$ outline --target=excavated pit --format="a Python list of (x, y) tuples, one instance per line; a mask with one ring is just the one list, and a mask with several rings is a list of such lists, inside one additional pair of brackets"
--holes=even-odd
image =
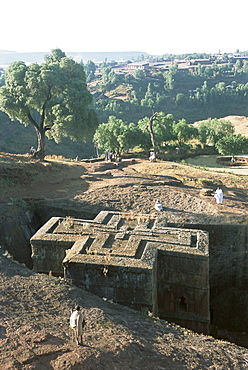
[[(209, 232), (209, 276), (211, 324), (217, 334), (217, 328), (232, 331), (243, 332), (248, 332), (248, 262), (247, 258), (248, 242), (248, 226), (237, 224), (209, 224), (196, 223), (192, 224), (185, 224), (183, 228), (197, 229)], [(77, 209), (69, 209), (65, 206), (46, 205), (42, 202), (27, 199), (18, 204), (7, 204), (1, 205), (0, 210), (1, 223), (0, 230), (0, 244), (2, 248), (6, 250), (18, 261), (25, 264), (27, 267), (32, 269), (33, 263), (31, 256), (31, 248), (29, 240), (41, 226), (51, 218), (55, 216), (66, 217), (68, 216), (93, 220), (96, 214)], [(172, 227), (178, 225), (167, 224)], [(184, 303), (182, 300), (181, 305), (183, 308)]]

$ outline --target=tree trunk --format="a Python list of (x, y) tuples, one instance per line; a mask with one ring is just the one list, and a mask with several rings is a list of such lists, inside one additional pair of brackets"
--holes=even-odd
[[(37, 138), (37, 150), (34, 155), (34, 157), (40, 159), (40, 160), (44, 160), (45, 154), (45, 133), (44, 124), (45, 110), (45, 106), (44, 104), (41, 116), (38, 117), (40, 122), (40, 124), (39, 124), (30, 112), (28, 115), (30, 121), (34, 126), (36, 132)], [(39, 115), (38, 111), (37, 114)]]
[(40, 160), (44, 160), (45, 154), (45, 131), (42, 129), (38, 129), (35, 125), (35, 128), (37, 136), (37, 150), (35, 154), (34, 153), (34, 157), (40, 159)]
[(154, 152), (157, 157), (158, 151), (156, 144), (155, 136), (154, 135), (152, 126), (153, 122), (156, 118), (158, 114), (159, 113), (154, 113), (150, 118), (148, 123), (147, 128), (149, 132), (152, 145), (153, 149)]

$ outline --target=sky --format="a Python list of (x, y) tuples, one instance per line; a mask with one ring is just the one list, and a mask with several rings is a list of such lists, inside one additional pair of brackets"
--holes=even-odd
[(248, 50), (247, 25), (247, 0), (238, 0), (233, 3), (222, 0), (210, 0), (206, 1), (192, 0), (152, 0), (148, 1), (134, 0), (72, 0), (68, 1), (54, 0), (9, 0), (1, 5), (0, 35), (1, 33), (0, 50), (4, 50), (20, 52), (49, 52), (53, 49), (58, 48), (65, 52), (138, 51), (145, 52), (153, 55), (195, 53), (229, 53)]

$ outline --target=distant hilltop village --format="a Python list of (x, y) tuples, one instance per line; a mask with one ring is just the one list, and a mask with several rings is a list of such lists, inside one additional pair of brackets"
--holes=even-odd
[[(85, 63), (90, 60), (96, 64), (100, 64), (105, 61), (106, 62), (116, 61), (118, 65), (113, 66), (113, 70), (120, 71), (126, 70), (147, 69), (151, 68), (160, 69), (167, 69), (173, 63), (178, 63), (180, 69), (188, 69), (189, 67), (196, 66), (199, 64), (206, 65), (211, 65), (215, 62), (222, 63), (232, 60), (234, 63), (238, 60), (248, 60), (248, 55), (243, 56), (239, 54), (215, 54), (210, 57), (202, 59), (177, 59), (177, 55), (172, 55), (169, 59), (160, 55), (151, 55), (145, 52), (139, 51), (128, 51), (126, 52), (65, 52), (68, 57), (72, 57), (77, 62), (83, 61), (81, 62)], [(20, 53), (13, 51), (0, 50), (0, 68), (5, 69), (14, 61), (23, 61), (27, 64), (36, 63), (43, 63), (45, 55), (51, 54), (48, 52), (34, 52)]]
[(166, 71), (174, 64), (176, 63), (178, 64), (178, 68), (180, 71), (198, 68), (198, 65), (210, 66), (214, 63), (222, 64), (226, 64), (231, 61), (235, 64), (238, 60), (243, 61), (248, 61), (248, 56), (233, 55), (229, 55), (227, 60), (223, 59), (223, 56), (218, 54), (219, 55), (214, 55), (208, 58), (194, 59), (174, 59), (172, 60), (160, 58), (160, 61), (154, 61), (126, 62), (120, 65), (113, 66), (112, 69), (117, 73), (125, 72), (135, 70), (145, 70), (154, 69)]
[[(131, 51), (129, 52), (65, 52), (68, 57), (71, 57), (77, 62), (83, 61), (85, 64), (88, 60), (92, 60), (94, 63), (99, 64), (105, 61), (112, 61), (114, 60), (118, 62), (122, 62), (128, 60), (135, 60), (141, 57), (148, 58), (152, 56), (144, 52), (138, 51)], [(12, 51), (0, 50), (0, 67), (5, 68), (10, 64), (15, 61), (19, 61), (19, 60), (23, 61), (27, 64), (34, 63), (43, 63), (45, 55), (50, 54), (50, 51), (46, 52), (38, 52), (20, 53)]]

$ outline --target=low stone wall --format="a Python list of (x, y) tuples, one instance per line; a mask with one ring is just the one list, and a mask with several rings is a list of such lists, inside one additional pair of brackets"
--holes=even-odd
[(231, 161), (232, 157), (233, 156), (222, 156), (224, 157), (219, 157), (216, 159), (216, 163), (227, 166), (234, 166), (238, 165), (247, 164), (248, 162), (248, 157), (246, 156), (235, 156), (235, 161)]

